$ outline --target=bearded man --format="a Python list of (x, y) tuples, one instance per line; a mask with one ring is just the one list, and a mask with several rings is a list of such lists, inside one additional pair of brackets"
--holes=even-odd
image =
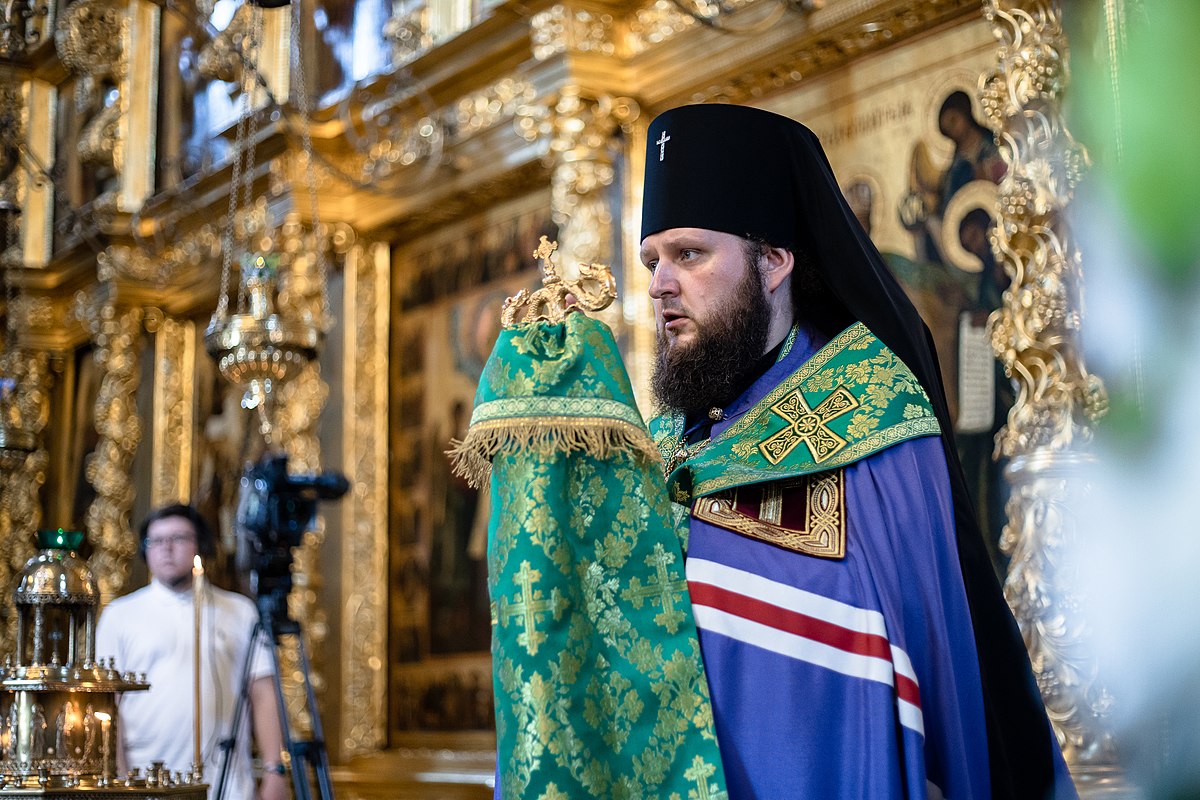
[(744, 106), (687, 106), (662, 113), (649, 127), (640, 259), (650, 271), (660, 350), (652, 387), (663, 414), (650, 425), (666, 466), (670, 498), (690, 509), (686, 570), (730, 798), (1032, 798), (1076, 796), (1032, 676), (1022, 639), (1002, 597), (965, 491), (938, 367), (928, 331), (849, 209), (814, 134), (793, 120)]

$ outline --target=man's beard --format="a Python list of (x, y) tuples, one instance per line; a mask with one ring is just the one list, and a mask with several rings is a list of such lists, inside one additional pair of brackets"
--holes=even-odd
[(692, 415), (706, 412), (712, 407), (722, 408), (740, 395), (766, 349), (770, 320), (770, 310), (761, 284), (761, 272), (757, 258), (747, 258), (747, 270), (741, 284), (725, 305), (716, 307), (702, 324), (694, 319), (697, 329), (694, 341), (689, 345), (669, 347), (665, 332), (658, 332), (657, 357), (651, 385), (656, 401), (661, 407)]

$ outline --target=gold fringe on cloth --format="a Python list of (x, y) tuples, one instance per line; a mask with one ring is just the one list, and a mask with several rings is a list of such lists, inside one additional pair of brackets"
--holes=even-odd
[(531, 452), (543, 457), (551, 457), (557, 454), (581, 453), (599, 459), (606, 459), (618, 454), (639, 455), (654, 463), (661, 462), (661, 456), (646, 431), (627, 422), (606, 418), (593, 418), (540, 416), (485, 421), (471, 427), (464, 440), (451, 440), (451, 449), (446, 451), (455, 473), (466, 479), (473, 488), (481, 488), (489, 479), (493, 460), (500, 455)]

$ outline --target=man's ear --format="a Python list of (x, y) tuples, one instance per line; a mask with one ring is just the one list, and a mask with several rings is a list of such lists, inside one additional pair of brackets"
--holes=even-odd
[(793, 272), (795, 265), (795, 257), (792, 252), (784, 248), (766, 246), (762, 251), (760, 263), (766, 290), (770, 293), (774, 293)]

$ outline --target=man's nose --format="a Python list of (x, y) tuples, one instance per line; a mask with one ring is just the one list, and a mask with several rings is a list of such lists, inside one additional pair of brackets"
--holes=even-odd
[(678, 294), (678, 284), (674, 270), (670, 262), (660, 261), (652, 275), (648, 294), (655, 300), (668, 296), (674, 296)]

